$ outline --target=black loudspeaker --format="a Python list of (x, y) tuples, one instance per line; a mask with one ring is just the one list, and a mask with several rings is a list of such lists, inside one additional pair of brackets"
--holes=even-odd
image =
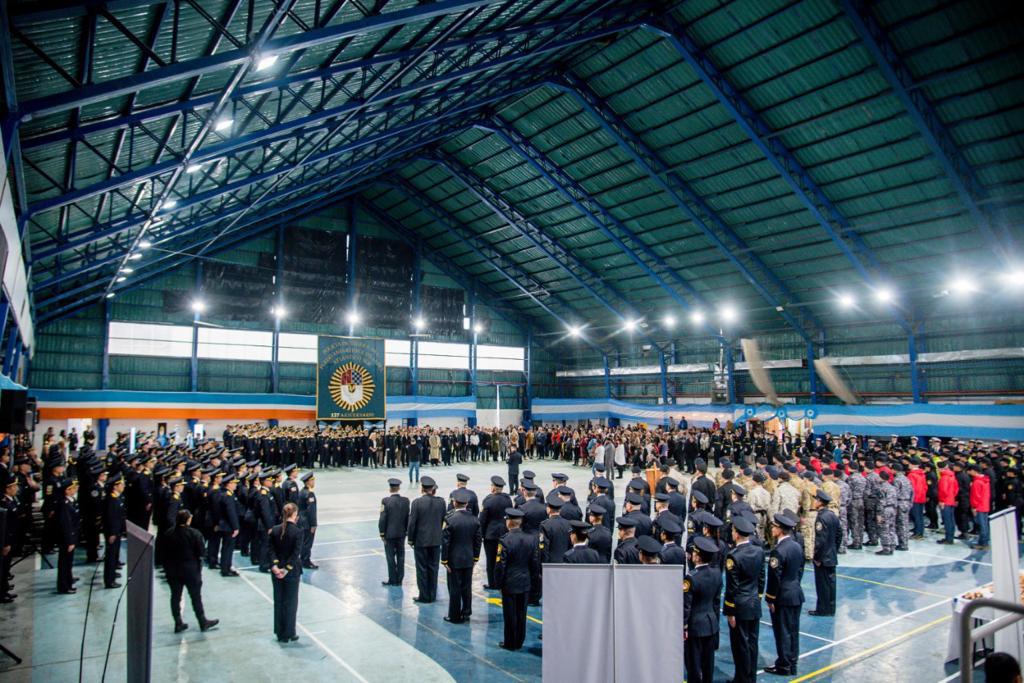
[(26, 399), (26, 426), (29, 431), (34, 431), (34, 428), (38, 425), (39, 421), (38, 407), (36, 398), (31, 396)]
[(26, 421), (27, 390), (0, 390), (0, 433), (19, 434), (27, 433), (30, 429)]

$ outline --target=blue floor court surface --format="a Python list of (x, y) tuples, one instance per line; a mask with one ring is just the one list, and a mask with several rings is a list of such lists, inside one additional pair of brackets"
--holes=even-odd
[[(420, 607), (411, 600), (416, 594), (412, 553), (407, 553), (404, 587), (382, 587), (386, 572), (376, 522), (387, 476), (402, 476), (395, 470), (318, 472), (320, 524), (313, 556), (321, 569), (304, 573), (299, 607), (300, 641), (280, 646), (272, 635), (271, 579), (250, 566), (248, 559), (235, 554), (242, 578), (227, 579), (212, 571), (204, 574), (204, 598), (209, 616), (222, 620), (218, 630), (200, 633), (186, 597), (182, 612), (192, 628), (176, 636), (167, 605), (168, 589), (157, 581), (154, 630), (153, 681), (417, 681), (539, 681), (541, 677), (541, 609), (531, 608), (524, 650), (512, 653), (496, 647), (503, 635), (499, 594), (483, 590), (483, 563), (476, 570), (472, 624), (446, 624), (447, 596), (442, 568), (437, 603)], [(877, 557), (867, 549), (842, 555), (838, 576), (838, 608), (836, 618), (801, 617), (800, 674), (789, 680), (874, 681), (944, 681), (957, 670), (944, 664), (952, 596), (992, 580), (991, 553), (973, 552), (965, 545), (939, 546), (932, 536), (891, 557)], [(0, 606), (0, 643), (25, 658), (21, 666), (0, 660), (0, 677), (5, 681), (78, 681), (101, 681), (106, 661), (106, 681), (125, 681), (124, 605), (110, 638), (119, 591), (102, 590), (102, 565), (78, 565), (79, 591), (74, 597), (54, 594), (55, 570), (33, 570), (39, 558), (29, 558), (16, 568), (16, 590), (21, 596), (15, 604)], [(423, 471), (438, 479), (441, 496), (453, 489), (456, 471), (467, 473), (482, 500), (490, 474), (505, 474), (503, 465), (472, 465)], [(551, 471), (566, 471), (578, 493), (584, 489), (590, 472), (559, 463), (529, 461), (524, 468), (536, 471), (538, 484), (548, 491)], [(733, 673), (724, 621), (714, 680), (726, 681)], [(760, 637), (762, 667), (774, 662), (774, 643), (766, 609)], [(814, 580), (809, 568), (803, 580), (809, 609), (813, 608)], [(783, 680), (763, 673), (758, 680)]]

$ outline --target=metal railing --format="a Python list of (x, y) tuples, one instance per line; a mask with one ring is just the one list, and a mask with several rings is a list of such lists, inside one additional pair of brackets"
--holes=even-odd
[[(959, 615), (960, 623), (960, 683), (971, 683), (973, 675), (973, 643), (978, 640), (982, 640), (1009, 626), (1024, 619), (1024, 605), (994, 599), (981, 598), (970, 601)], [(988, 607), (1008, 613), (997, 617), (975, 629), (971, 628), (971, 616), (977, 609)]]

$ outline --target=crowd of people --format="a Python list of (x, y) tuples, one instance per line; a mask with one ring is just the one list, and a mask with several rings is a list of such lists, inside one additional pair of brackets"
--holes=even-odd
[[(101, 454), (87, 432), (77, 450), (54, 438), (40, 457), (26, 440), (16, 440), (0, 451), (6, 517), (0, 602), (14, 601), (9, 564), (37, 538), (44, 553), (57, 551), (57, 591), (75, 593), (72, 558), (80, 547), (87, 562), (104, 562), (104, 587), (121, 588), (121, 542), (128, 520), (155, 533), (155, 559), (169, 585), (176, 632), (188, 628), (181, 615), (181, 596), (187, 589), (200, 629), (216, 627), (202, 607), (202, 564), (230, 579), (236, 550), (274, 579), (275, 633), (281, 642), (293, 641), (301, 570), (317, 568), (311, 556), (317, 528), (316, 467), (402, 467), (422, 494), (411, 501), (401, 494), (403, 479), (389, 478), (378, 525), (387, 563), (387, 586), (403, 585), (405, 545), (414, 549), (418, 604), (435, 602), (440, 566), (445, 566), (451, 624), (470, 618), (472, 571), (483, 550), (487, 590), (501, 590), (505, 625), (504, 649), (520, 649), (525, 636), (526, 608), (541, 601), (544, 563), (674, 564), (683, 566), (688, 681), (709, 680), (722, 615), (726, 616), (737, 681), (754, 680), (762, 605), (769, 609), (778, 657), (767, 672), (795, 676), (804, 566), (813, 566), (817, 596), (813, 617), (831, 618), (836, 611), (835, 569), (844, 553), (871, 547), (879, 556), (904, 551), (932, 529), (941, 545), (965, 540), (981, 551), (989, 545), (988, 515), (1012, 507), (1019, 523), (1023, 506), (1020, 447), (1007, 442), (880, 440), (850, 435), (771, 435), (750, 424), (711, 429), (681, 425), (666, 429), (640, 426), (507, 429), (396, 427), (384, 430), (236, 425), (224, 430), (223, 439), (174, 444), (143, 433), (132, 446), (122, 434)], [(440, 466), (482, 461), (508, 465), (508, 481), (495, 474), (482, 500), (459, 473), (457, 488), (443, 499), (432, 476), (420, 473), (420, 463)], [(531, 458), (550, 458), (585, 469), (554, 474), (549, 491), (519, 464)], [(621, 511), (617, 510), (615, 486), (628, 469)], [(41, 528), (33, 530), (34, 510), (41, 494)], [(578, 494), (569, 481), (588, 479)]]

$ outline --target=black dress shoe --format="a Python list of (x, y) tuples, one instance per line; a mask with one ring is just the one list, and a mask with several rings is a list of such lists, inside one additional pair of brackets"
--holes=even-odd
[(115, 582), (108, 584), (107, 584), (103, 587), (106, 589), (113, 589), (121, 587), (121, 583), (115, 581)]
[(394, 585), (394, 584), (388, 581), (382, 581), (381, 584), (383, 586), (390, 586)]
[(77, 593), (77, 589), (75, 588), (70, 588), (70, 589), (59, 591), (58, 592), (62, 594), (73, 594)]
[(444, 621), (454, 624), (460, 624), (464, 623), (464, 619), (456, 619), (454, 620), (446, 616), (442, 618), (444, 619)]
[(14, 601), (15, 597), (11, 595), (0, 596), (0, 604), (8, 604)]
[(174, 632), (179, 633), (184, 631), (188, 629), (188, 624), (183, 622), (182, 622), (175, 625)]
[(772, 666), (764, 668), (764, 672), (769, 674), (785, 676), (793, 675), (794, 672), (792, 672), (786, 669), (780, 667)]
[(226, 572), (221, 571), (221, 576), (226, 577), (237, 577), (240, 575), (239, 574), (236, 570), (232, 569)]
[(499, 648), (506, 649), (504, 650), (514, 651), (520, 649), (507, 646), (506, 645), (503, 641), (498, 643)]
[(892, 550), (881, 549), (883, 550), (876, 551), (875, 554), (878, 555), (884, 556), (888, 556), (893, 554)]
[(302, 565), (304, 568), (311, 569), (317, 569), (320, 567), (316, 564), (311, 562), (307, 563), (305, 563)]
[(205, 632), (214, 628), (219, 624), (219, 619), (204, 619), (201, 624), (201, 631)]
[(424, 600), (419, 596), (416, 596), (412, 598), (415, 603), (423, 603), (428, 602)]
[(863, 544), (866, 547), (875, 547), (879, 546), (879, 542), (867, 542)]
[(289, 638), (288, 639), (289, 642), (294, 642), (299, 640), (299, 636), (298, 635), (294, 635)]

